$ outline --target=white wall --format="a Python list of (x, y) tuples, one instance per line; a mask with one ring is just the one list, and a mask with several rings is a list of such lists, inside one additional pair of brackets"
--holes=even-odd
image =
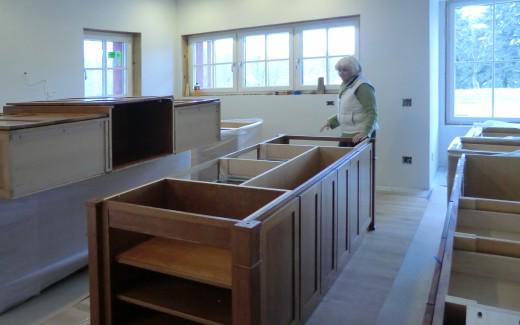
[(429, 171), (430, 183), (432, 183), (435, 177), (437, 171), (439, 159), (439, 143), (438, 139), (439, 131), (439, 80), (440, 40), (440, 5), (439, 0), (429, 0), (430, 10), (429, 20), (430, 24), (429, 31), (430, 35), (429, 39), (430, 43), (429, 49), (430, 65), (430, 132), (429, 136), (430, 140), (430, 169)]
[[(36, 100), (51, 98), (78, 97), (83, 96), (83, 28), (142, 33), (142, 95), (169, 95), (173, 94), (175, 18), (175, 2), (171, 0), (91, 0), (87, 1), (75, 0), (2, 0), (0, 4), (0, 107), (9, 101)], [(33, 83), (43, 80), (47, 81), (47, 95), (41, 85), (32, 87), (27, 85), (22, 72), (28, 72), (28, 82)]]
[[(377, 185), (383, 187), (425, 189), (430, 187), (430, 91), (429, 38), (429, 1), (405, 0), (330, 0), (325, 2), (312, 0), (250, 0), (246, 1), (232, 0), (177, 0), (177, 11), (176, 28), (179, 35), (184, 35), (222, 30), (341, 16), (360, 15), (360, 56), (366, 75), (376, 86), (381, 128), (378, 133), (378, 154)], [(223, 115), (227, 117), (258, 116), (265, 119), (265, 137), (279, 132), (316, 133), (326, 116), (333, 113), (333, 109), (324, 106), (326, 95), (310, 96), (233, 96), (223, 97)], [(413, 107), (404, 110), (401, 106), (401, 98), (413, 98)], [(402, 165), (401, 155), (413, 155), (413, 165)], [(176, 95), (181, 95), (181, 74), (179, 70), (176, 76)], [(180, 53), (180, 37), (176, 42), (176, 53)], [(181, 66), (181, 56), (177, 55), (176, 65)]]

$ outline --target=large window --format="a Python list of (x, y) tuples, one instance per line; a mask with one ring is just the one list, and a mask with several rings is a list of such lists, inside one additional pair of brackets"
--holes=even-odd
[(516, 120), (520, 118), (520, 1), (500, 1), (452, 1), (448, 7), (448, 22), (449, 30), (448, 45), (447, 76), (448, 122), (455, 123), (469, 123), (480, 120), (491, 119)]
[(112, 96), (125, 96), (132, 95), (132, 38), (130, 35), (109, 33), (91, 32), (85, 32), (83, 48), (84, 52), (84, 96), (89, 97)]
[(350, 17), (303, 23), (290, 24), (271, 27), (265, 27), (193, 36), (188, 36), (189, 56), (189, 68), (188, 88), (193, 89), (195, 85), (199, 86), (203, 94), (222, 93), (268, 92), (275, 90), (309, 90), (316, 89), (318, 78), (323, 78), (328, 90), (336, 90), (341, 82), (334, 68), (337, 61), (345, 55), (359, 55), (359, 21), (357, 17)]

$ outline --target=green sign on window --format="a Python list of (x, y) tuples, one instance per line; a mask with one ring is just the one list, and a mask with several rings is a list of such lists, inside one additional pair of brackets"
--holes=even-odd
[(122, 58), (122, 54), (121, 51), (110, 51), (112, 52), (108, 52), (108, 58), (111, 59), (120, 59)]

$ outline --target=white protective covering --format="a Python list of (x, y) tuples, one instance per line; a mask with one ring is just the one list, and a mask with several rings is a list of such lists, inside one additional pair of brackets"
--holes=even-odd
[(105, 197), (162, 178), (184, 173), (190, 168), (191, 155), (189, 151), (148, 162), (77, 183), (35, 194), (30, 196), (12, 200), (0, 200), (0, 313), (38, 293), (46, 287), (87, 265), (87, 236), (85, 204), (87, 200), (98, 197)]

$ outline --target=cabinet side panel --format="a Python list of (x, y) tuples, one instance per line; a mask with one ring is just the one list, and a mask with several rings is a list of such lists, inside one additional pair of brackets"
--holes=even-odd
[(10, 157), (8, 149), (9, 147), (9, 135), (5, 132), (0, 132), (0, 198), (8, 198), (10, 195), (9, 170), (9, 161)]
[(298, 197), (276, 212), (263, 222), (261, 232), (261, 268), (262, 324), (269, 325), (280, 325), (295, 324), (299, 319), (299, 250), (298, 246), (299, 228), (299, 206)]

